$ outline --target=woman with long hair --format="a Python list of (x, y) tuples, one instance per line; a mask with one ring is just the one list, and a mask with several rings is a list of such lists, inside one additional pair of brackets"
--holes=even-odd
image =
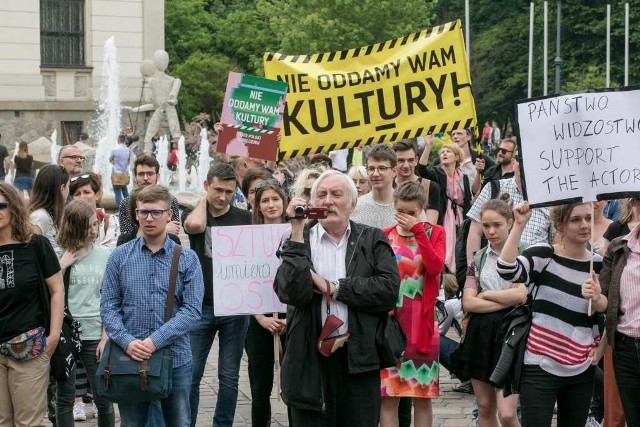
[(40, 170), (34, 182), (33, 192), (29, 207), (30, 213), (30, 218), (37, 234), (41, 234), (48, 238), (54, 249), (58, 249), (57, 236), (58, 230), (61, 222), (66, 201), (69, 193), (69, 176), (67, 172), (63, 167), (56, 165), (47, 165)]
[(396, 255), (401, 282), (400, 293), (397, 303), (397, 317), (407, 338), (407, 343), (400, 365), (383, 369), (381, 373), (381, 393), (382, 399), (380, 421), (381, 427), (395, 427), (399, 425), (398, 412), (401, 397), (412, 398), (414, 409), (414, 426), (419, 427), (428, 427), (432, 426), (433, 414), (431, 400), (439, 396), (439, 367), (438, 363), (439, 345), (439, 335), (435, 310), (435, 304), (439, 289), (439, 276), (444, 267), (445, 249), (445, 239), (443, 227), (420, 220), (427, 206), (427, 196), (421, 184), (414, 182), (405, 182), (394, 191), (394, 203), (396, 224), (384, 231)]
[[(103, 328), (100, 313), (100, 295), (103, 275), (110, 250), (95, 243), (99, 233), (100, 225), (94, 206), (83, 200), (74, 200), (65, 208), (58, 238), (60, 247), (64, 251), (60, 260), (61, 267), (64, 271), (64, 280), (67, 290), (68, 310), (81, 325), (82, 351), (78, 356), (86, 370), (89, 383), (95, 391), (94, 380), (97, 363), (102, 354), (107, 338)], [(75, 381), (76, 373), (74, 369), (67, 381), (58, 383), (58, 393), (56, 417), (58, 427), (74, 426), (74, 416), (73, 411), (75, 392)], [(98, 427), (112, 427), (116, 424), (112, 403), (95, 394), (95, 401), (98, 411)]]
[[(497, 271), (503, 279), (531, 287), (530, 293), (533, 297), (531, 327), (527, 338), (522, 376), (520, 384), (520, 398), (522, 406), (522, 421), (525, 426), (551, 426), (556, 401), (558, 410), (558, 426), (583, 427), (587, 419), (593, 390), (595, 367), (592, 363), (599, 337), (599, 333), (595, 315), (589, 315), (587, 295), (582, 291), (583, 283), (591, 278), (592, 272), (599, 273), (602, 263), (602, 257), (586, 249), (591, 237), (591, 206), (587, 203), (556, 206), (550, 212), (551, 219), (560, 237), (557, 244), (538, 243), (527, 248), (518, 256), (518, 247), (523, 230), (531, 216), (531, 211), (527, 202), (523, 202), (514, 208), (514, 224), (497, 262)], [(607, 306), (607, 297), (592, 298), (592, 311), (603, 312)]]
[(98, 218), (99, 224), (98, 234), (96, 243), (111, 249), (115, 248), (119, 232), (119, 224), (117, 216), (108, 214), (104, 209), (96, 207), (101, 202), (102, 194), (102, 180), (100, 175), (91, 172), (70, 178), (69, 194), (76, 200), (81, 199), (87, 201), (95, 210)]
[(504, 398), (502, 390), (495, 389), (491, 384), (489, 379), (496, 366), (501, 350), (501, 342), (496, 342), (495, 338), (502, 319), (514, 306), (526, 302), (528, 292), (523, 284), (514, 285), (498, 276), (496, 272), (496, 263), (505, 244), (514, 221), (512, 208), (506, 201), (509, 195), (503, 194), (500, 198), (487, 201), (480, 211), (481, 226), (489, 244), (477, 252), (468, 267), (462, 302), (465, 312), (471, 313), (464, 339), (454, 355), (456, 362), (456, 373), (459, 377), (470, 378), (477, 401), (479, 425), (486, 427), (520, 427), (516, 410), (518, 399), (517, 393)]
[[(280, 336), (280, 348), (284, 348), (284, 334), (286, 330), (286, 321), (284, 313), (273, 318), (273, 313), (251, 315), (246, 340), (246, 350), (248, 358), (248, 369), (252, 400), (251, 408), (252, 426), (269, 426), (271, 418), (271, 411), (270, 398), (272, 390), (274, 374), (274, 336)], [(286, 195), (276, 178), (256, 182), (255, 203), (253, 210), (253, 224), (278, 224), (285, 223), (285, 210), (288, 203)]]
[(434, 137), (430, 135), (426, 140), (427, 144), (418, 164), (418, 174), (424, 178), (434, 181), (441, 187), (441, 200), (446, 201), (440, 206), (439, 218), (444, 218), (444, 227), (446, 234), (446, 245), (447, 251), (446, 264), (450, 272), (455, 274), (456, 270), (455, 254), (457, 233), (457, 226), (461, 224), (470, 208), (472, 195), (468, 176), (462, 173), (460, 166), (464, 157), (462, 149), (453, 143), (443, 144), (439, 151), (440, 164), (436, 166), (427, 165)]
[[(0, 257), (2, 261), (0, 272), (0, 423), (4, 426), (32, 426), (41, 425), (46, 409), (50, 367), (50, 360), (58, 343), (62, 326), (64, 298), (63, 282), (57, 257), (47, 239), (34, 233), (26, 206), (15, 188), (8, 183), (0, 182)], [(50, 306), (45, 308), (42, 296), (46, 292), (50, 292)], [(46, 319), (46, 312), (50, 312), (50, 317)]]
[(14, 186), (23, 194), (26, 190), (30, 198), (33, 185), (33, 156), (29, 154), (27, 142), (21, 141), (18, 146), (18, 152), (14, 158), (14, 167), (15, 171), (14, 180)]

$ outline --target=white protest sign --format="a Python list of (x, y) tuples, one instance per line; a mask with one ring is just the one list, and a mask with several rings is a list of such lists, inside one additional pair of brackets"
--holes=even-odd
[(626, 194), (640, 191), (640, 90), (606, 91), (567, 95), (528, 100), (517, 104), (521, 153), (528, 200), (531, 205), (552, 205), (571, 200), (587, 202), (596, 200), (622, 197)]
[(283, 233), (290, 228), (289, 224), (274, 224), (272, 225), (255, 225), (212, 227), (212, 250), (214, 313), (217, 316), (247, 314), (260, 314), (280, 312), (286, 312), (286, 305), (281, 303), (273, 290), (274, 280), (279, 263), (276, 253)]

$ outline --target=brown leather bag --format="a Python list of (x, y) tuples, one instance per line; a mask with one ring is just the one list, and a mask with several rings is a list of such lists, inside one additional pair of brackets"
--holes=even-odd
[(115, 187), (123, 187), (128, 185), (130, 181), (130, 177), (128, 173), (126, 172), (112, 172), (111, 177), (112, 185)]

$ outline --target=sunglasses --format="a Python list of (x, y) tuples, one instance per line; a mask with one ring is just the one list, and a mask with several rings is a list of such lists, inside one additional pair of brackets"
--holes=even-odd
[(513, 150), (508, 150), (504, 148), (499, 148), (498, 151), (500, 153), (504, 155), (504, 154), (509, 153), (513, 153)]
[(9, 203), (7, 202), (0, 202), (0, 210), (4, 210), (8, 208), (9, 207)]
[(313, 189), (306, 187), (303, 190), (303, 196), (310, 197), (311, 195), (311, 190)]
[(271, 179), (263, 180), (259, 181), (255, 186), (255, 191), (257, 192), (264, 188), (268, 186), (280, 186), (280, 182), (273, 178), (269, 178)]
[(74, 182), (78, 180), (79, 179), (88, 179), (92, 176), (91, 175), (87, 173), (88, 174), (85, 174), (73, 177), (70, 180), (70, 182)]

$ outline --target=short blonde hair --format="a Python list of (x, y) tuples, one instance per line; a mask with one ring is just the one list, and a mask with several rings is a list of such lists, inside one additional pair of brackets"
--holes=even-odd
[(440, 155), (444, 149), (448, 149), (453, 152), (456, 157), (457, 157), (456, 163), (456, 167), (460, 166), (462, 162), (464, 157), (464, 153), (462, 149), (455, 144), (453, 143), (447, 143), (442, 145), (438, 153), (438, 155)]

